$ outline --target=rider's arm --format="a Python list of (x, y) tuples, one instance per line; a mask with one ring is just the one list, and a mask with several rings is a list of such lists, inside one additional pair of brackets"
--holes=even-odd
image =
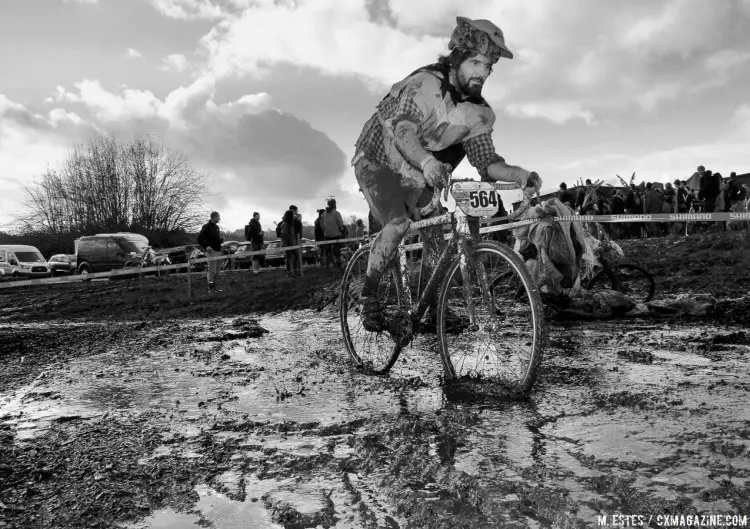
[(440, 94), (440, 86), (436, 78), (432, 74), (423, 73), (412, 78), (404, 85), (399, 87), (398, 94), (392, 94), (398, 101), (393, 124), (393, 129), (396, 147), (409, 164), (423, 171), (427, 161), (433, 159), (432, 153), (425, 149), (419, 137), (425, 117), (432, 113), (437, 103), (442, 101)]
[(490, 130), (463, 141), (463, 145), (470, 163), (476, 168), (483, 180), (489, 180), (518, 183), (520, 187), (525, 187), (530, 172), (520, 167), (507, 164), (503, 158), (496, 153)]
[(396, 124), (394, 132), (395, 138), (395, 146), (408, 162), (413, 166), (418, 168), (422, 168), (422, 163), (432, 155), (423, 147), (421, 142), (417, 136), (421, 125), (409, 120), (403, 119)]

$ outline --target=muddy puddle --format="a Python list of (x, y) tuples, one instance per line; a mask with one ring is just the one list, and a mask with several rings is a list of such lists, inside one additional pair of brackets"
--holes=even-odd
[(182, 338), (147, 348), (102, 347), (101, 352), (54, 366), (26, 386), (0, 394), (0, 425), (12, 433), (17, 446), (34, 446), (64, 430), (66, 436), (93, 425), (141, 420), (157, 433), (130, 465), (133, 473), (180, 465), (197, 469), (180, 502), (163, 500), (115, 526), (132, 529), (200, 527), (592, 527), (600, 514), (714, 513), (747, 514), (750, 510), (750, 367), (750, 339), (737, 328), (700, 323), (670, 323), (646, 321), (569, 323), (554, 326), (536, 390), (529, 401), (496, 403), (452, 402), (440, 387), (441, 365), (431, 336), (420, 337), (405, 350), (389, 377), (369, 377), (351, 370), (341, 340), (337, 317), (329, 312), (299, 311), (244, 319), (186, 320), (171, 323), (163, 331)]

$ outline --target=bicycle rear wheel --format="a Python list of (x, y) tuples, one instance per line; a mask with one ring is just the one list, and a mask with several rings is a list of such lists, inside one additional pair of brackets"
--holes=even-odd
[(623, 294), (635, 301), (644, 303), (651, 300), (655, 292), (655, 281), (652, 275), (644, 269), (636, 265), (626, 263), (618, 265), (616, 270), (603, 270), (596, 274), (588, 284), (587, 289), (592, 290), (606, 288), (610, 288)]
[[(367, 245), (358, 249), (348, 261), (342, 281), (340, 304), (340, 320), (343, 335), (348, 354), (356, 367), (370, 374), (386, 374), (396, 361), (402, 348), (387, 332), (369, 332), (363, 327), (361, 312), (361, 294), (371, 248)], [(396, 265), (393, 263), (387, 267), (382, 276), (378, 288), (378, 297), (382, 305), (389, 309), (407, 309), (399, 287), (399, 276)]]
[[(467, 287), (457, 259), (451, 264), (441, 288), (438, 307), (438, 343), (445, 370), (446, 382), (451, 385), (466, 386), (473, 391), (481, 386), (481, 390), (503, 395), (518, 396), (528, 393), (532, 387), (542, 356), (546, 335), (542, 304), (537, 287), (519, 256), (509, 248), (495, 242), (484, 242), (478, 244), (470, 262)], [(473, 304), (475, 317), (471, 322), (469, 304)]]

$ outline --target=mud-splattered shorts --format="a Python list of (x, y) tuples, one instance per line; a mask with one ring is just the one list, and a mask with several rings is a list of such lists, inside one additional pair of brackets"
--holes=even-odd
[(432, 191), (428, 188), (409, 184), (402, 176), (387, 166), (364, 157), (360, 157), (354, 165), (356, 178), (370, 208), (372, 215), (381, 226), (392, 220), (400, 218), (413, 218), (413, 214), (416, 208), (425, 206), (431, 201)]

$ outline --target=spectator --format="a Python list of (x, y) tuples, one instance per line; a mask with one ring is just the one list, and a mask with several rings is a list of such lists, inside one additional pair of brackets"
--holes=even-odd
[(597, 212), (597, 204), (598, 200), (596, 188), (594, 188), (590, 179), (586, 179), (586, 185), (583, 199), (579, 205), (580, 209), (580, 214), (585, 215), (595, 215)]
[[(251, 243), (251, 248), (253, 252), (262, 250), (264, 234), (260, 222), (260, 214), (257, 212), (253, 212), (253, 217), (246, 228), (246, 237)], [(260, 269), (261, 255), (256, 255), (252, 257), (253, 274), (257, 274), (260, 273)]]
[[(327, 241), (339, 240), (343, 237), (344, 229), (344, 224), (341, 214), (337, 211), (335, 199), (329, 199), (327, 203), (327, 207), (322, 220), (324, 235)], [(341, 263), (340, 255), (341, 243), (326, 244), (327, 262), (335, 266), (340, 267)]]
[(673, 185), (677, 186), (675, 192), (675, 196), (674, 207), (673, 211), (676, 213), (683, 213), (687, 212), (687, 201), (688, 191), (686, 187), (686, 182), (679, 180), (675, 180)]
[[(302, 227), (301, 221), (292, 209), (285, 211), (279, 231), (281, 239), (281, 246), (286, 247), (297, 246), (300, 242)], [(288, 249), (285, 251), (286, 261), (286, 269), (288, 277), (301, 276), (301, 262), (298, 249)]]
[[(625, 213), (625, 192), (621, 189), (617, 189), (611, 199), (610, 212), (614, 215), (620, 215)], [(611, 228), (613, 238), (619, 239), (623, 236), (625, 224), (619, 223), (612, 223)]]
[[(355, 224), (354, 222), (352, 233), (349, 235), (354, 238), (364, 238), (365, 234), (364, 224), (362, 219), (356, 219)], [(350, 246), (354, 251), (363, 243), (360, 241), (353, 241)]]
[(314, 237), (315, 241), (321, 241), (325, 240), (325, 238), (322, 224), (323, 218), (323, 214), (325, 213), (325, 209), (317, 209), (318, 216), (314, 223)]
[(715, 212), (716, 200), (721, 191), (720, 186), (711, 170), (705, 170), (701, 176), (700, 182), (699, 199), (704, 201), (704, 211), (709, 212)]
[[(644, 199), (644, 214), (652, 214), (661, 213), (662, 203), (662, 199), (657, 191), (649, 181), (646, 185), (646, 191)], [(648, 223), (647, 232), (649, 236), (657, 235), (658, 231), (658, 223)]]
[(564, 204), (573, 210), (573, 208), (575, 202), (575, 198), (572, 192), (569, 191), (565, 182), (562, 182), (559, 187), (558, 195), (558, 199)]
[[(205, 253), (207, 258), (221, 256), (221, 246), (223, 239), (220, 235), (218, 224), (221, 221), (219, 212), (214, 211), (210, 215), (210, 219), (206, 224), (202, 226), (197, 239), (198, 244)], [(209, 291), (222, 292), (222, 290), (216, 287), (216, 283), (219, 273), (221, 260), (218, 259), (207, 262), (207, 276)]]
[(591, 180), (586, 178), (586, 186), (579, 186), (576, 191), (576, 194), (574, 208), (580, 212), (578, 213), (584, 214), (581, 210), (582, 207), (586, 198), (587, 193), (591, 185)]

